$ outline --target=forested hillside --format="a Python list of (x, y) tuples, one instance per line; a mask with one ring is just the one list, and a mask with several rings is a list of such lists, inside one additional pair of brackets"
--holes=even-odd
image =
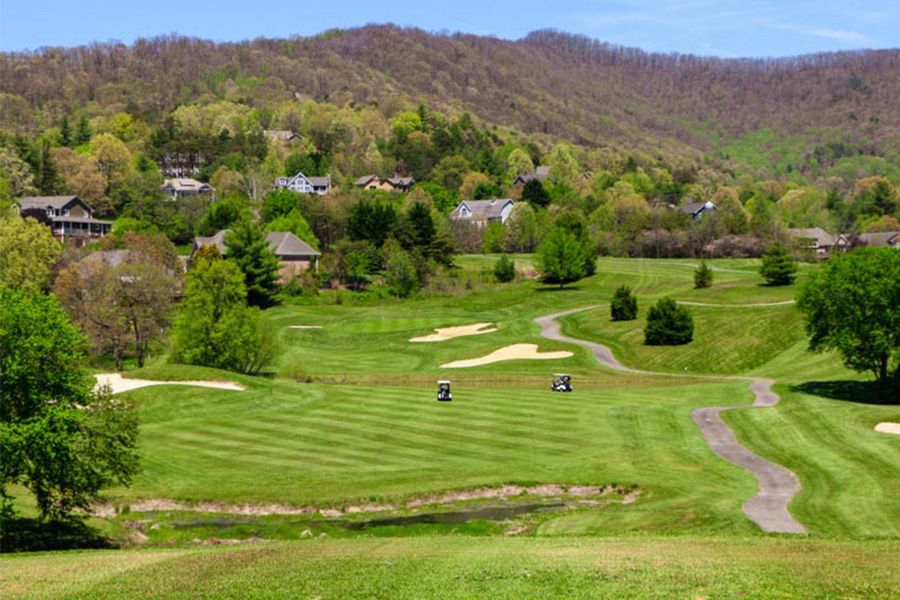
[(164, 121), (178, 105), (224, 99), (267, 110), (262, 125), (291, 128), (292, 123), (277, 122), (278, 107), (291, 100), (304, 99), (351, 107), (375, 106), (389, 118), (407, 102), (420, 103), (449, 114), (468, 112), (483, 123), (510, 128), (547, 140), (561, 138), (580, 145), (642, 152), (671, 161), (701, 161), (722, 172), (809, 180), (830, 176), (887, 174), (900, 149), (900, 50), (833, 53), (774, 60), (734, 60), (653, 54), (550, 31), (535, 32), (518, 42), (470, 35), (438, 35), (390, 26), (372, 26), (344, 31), (329, 31), (314, 37), (222, 44), (173, 36), (139, 41), (132, 46), (113, 44), (0, 55), (0, 128), (23, 134), (58, 124), (63, 115), (81, 111), (91, 116), (119, 109), (152, 124)]

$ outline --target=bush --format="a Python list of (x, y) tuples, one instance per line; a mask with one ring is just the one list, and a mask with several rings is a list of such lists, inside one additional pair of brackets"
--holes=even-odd
[(794, 280), (797, 268), (796, 263), (783, 246), (776, 243), (769, 247), (762, 258), (762, 265), (760, 269), (761, 275), (765, 278), (768, 285), (775, 286), (790, 285)]
[(692, 341), (693, 331), (693, 321), (690, 313), (686, 308), (678, 306), (672, 298), (666, 296), (649, 309), (645, 331), (645, 345), (683, 345)]
[(623, 285), (617, 289), (611, 301), (611, 317), (613, 321), (624, 321), (636, 319), (638, 310), (637, 299), (632, 293), (629, 287)]
[(515, 277), (515, 265), (513, 260), (508, 255), (504, 254), (500, 258), (494, 265), (493, 273), (497, 281), (505, 283), (512, 281)]
[(713, 272), (703, 260), (700, 265), (694, 272), (694, 288), (699, 289), (710, 288), (713, 281)]

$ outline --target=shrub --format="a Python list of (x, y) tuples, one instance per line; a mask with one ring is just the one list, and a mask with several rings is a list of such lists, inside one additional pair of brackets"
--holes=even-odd
[(694, 272), (694, 288), (699, 289), (710, 288), (713, 281), (713, 272), (703, 260), (700, 265)]
[(586, 261), (584, 248), (576, 236), (562, 228), (556, 228), (538, 248), (535, 259), (537, 269), (541, 274), (543, 283), (558, 284), (561, 289), (565, 284), (577, 281), (585, 276)]
[(794, 280), (797, 268), (796, 263), (783, 246), (776, 243), (769, 247), (762, 257), (762, 265), (760, 269), (761, 275), (765, 278), (768, 285), (775, 286), (790, 285)]
[(515, 277), (515, 265), (513, 260), (508, 255), (504, 254), (500, 258), (494, 265), (493, 273), (497, 281), (505, 283), (512, 281)]
[(672, 298), (666, 296), (649, 309), (645, 331), (645, 345), (683, 345), (692, 341), (693, 333), (693, 321), (690, 313), (686, 308), (678, 306)]
[(617, 289), (611, 301), (611, 317), (613, 321), (624, 321), (636, 319), (638, 310), (637, 299), (632, 293), (629, 287), (623, 285)]

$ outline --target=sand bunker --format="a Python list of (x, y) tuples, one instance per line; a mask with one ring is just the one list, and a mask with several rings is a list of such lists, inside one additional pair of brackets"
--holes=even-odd
[(409, 342), (440, 342), (459, 337), (484, 334), (497, 331), (497, 328), (491, 323), (476, 323), (469, 325), (441, 328), (434, 329), (435, 333), (424, 336), (411, 338)]
[(238, 391), (243, 391), (244, 387), (238, 384), (231, 382), (209, 381), (161, 381), (138, 379), (125, 378), (120, 374), (114, 373), (94, 375), (97, 381), (97, 387), (104, 385), (110, 385), (113, 394), (129, 391), (140, 388), (159, 385), (184, 385)]
[(888, 422), (880, 422), (874, 427), (875, 431), (883, 433), (887, 433), (896, 435), (900, 435), (900, 423)]
[(323, 327), (324, 326), (316, 325), (292, 325), (288, 328), (301, 330), (318, 329), (322, 329)]
[(560, 351), (539, 353), (537, 344), (514, 344), (499, 349), (485, 356), (477, 358), (457, 361), (441, 365), (441, 368), (462, 368), (479, 366), (499, 362), (513, 360), (547, 360), (567, 358), (573, 356), (573, 353), (568, 351)]

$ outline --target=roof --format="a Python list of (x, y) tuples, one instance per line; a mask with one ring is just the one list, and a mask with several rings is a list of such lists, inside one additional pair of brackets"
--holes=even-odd
[(326, 187), (330, 186), (331, 181), (330, 174), (325, 176), (308, 176), (307, 179), (313, 187)]
[(373, 179), (377, 179), (377, 175), (372, 174), (366, 175), (358, 178), (355, 182), (355, 186), (364, 186), (371, 182)]
[(35, 196), (23, 197), (19, 199), (19, 203), (20, 209), (39, 208), (45, 209), (50, 206), (55, 209), (62, 209), (76, 199), (90, 209), (90, 206), (76, 195), (60, 195), (58, 196)]
[(717, 209), (716, 205), (711, 202), (687, 202), (678, 208), (683, 212), (691, 214), (696, 214), (704, 210), (715, 210)]
[(409, 186), (415, 183), (414, 177), (405, 177), (395, 176), (393, 177), (387, 178), (387, 181), (396, 187)]
[(199, 191), (203, 188), (213, 189), (211, 185), (191, 178), (173, 178), (164, 180), (163, 188), (170, 188), (179, 191), (191, 191), (195, 190)]
[(513, 183), (519, 182), (526, 183), (532, 180), (544, 181), (549, 175), (550, 167), (545, 165), (541, 165), (536, 167), (533, 173), (519, 175), (514, 179)]
[[(294, 257), (298, 256), (305, 257), (320, 256), (319, 252), (291, 232), (268, 232), (266, 236), (268, 247), (279, 257)], [(229, 230), (222, 230), (211, 236), (204, 237), (198, 236), (194, 241), (194, 251), (205, 245), (215, 245), (224, 256), (226, 250), (225, 237)]]
[(264, 130), (264, 135), (272, 139), (279, 139), (285, 141), (300, 137), (292, 131), (288, 130)]
[(132, 256), (132, 251), (123, 249), (118, 249), (114, 250), (100, 251), (93, 252), (82, 259), (82, 263), (102, 262), (112, 267), (118, 266), (128, 261)]
[(811, 239), (815, 241), (818, 246), (832, 246), (835, 244), (836, 238), (821, 228), (816, 227), (814, 228), (792, 228), (788, 229), (788, 234), (794, 238), (805, 239)]
[[(476, 221), (484, 221), (501, 218), (503, 208), (508, 204), (516, 204), (512, 199), (492, 199), (488, 200), (463, 200), (451, 213), (451, 217), (472, 219)], [(463, 217), (459, 211), (464, 203), (471, 212), (471, 216)]]
[(279, 257), (288, 256), (304, 256), (308, 257), (317, 256), (321, 254), (304, 241), (291, 232), (270, 232), (265, 235), (271, 250)]
[(84, 223), (101, 224), (112, 225), (111, 221), (100, 220), (90, 217), (82, 217), (60, 216), (54, 216), (50, 219), (55, 223), (59, 222), (62, 223)]
[(859, 240), (870, 246), (895, 246), (900, 245), (900, 231), (894, 231), (892, 232), (883, 232), (865, 233), (858, 236)]

